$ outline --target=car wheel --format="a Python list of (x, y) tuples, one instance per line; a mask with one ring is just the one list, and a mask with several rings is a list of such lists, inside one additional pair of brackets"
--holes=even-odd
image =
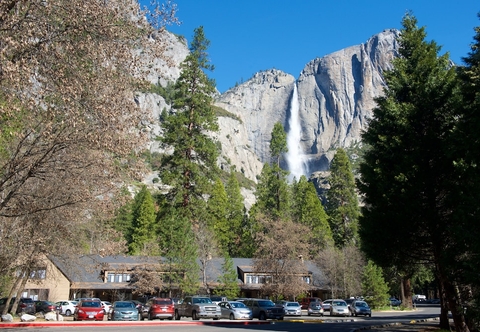
[(173, 316), (168, 317), (169, 320), (172, 320), (173, 318)]
[(67, 309), (65, 313), (66, 316), (71, 316), (72, 313), (70, 309)]
[(357, 317), (357, 313), (355, 311), (354, 316)]
[(192, 320), (199, 320), (198, 316), (197, 315), (196, 311), (193, 311), (192, 314)]
[(230, 320), (234, 320), (235, 318), (233, 313), (231, 313), (229, 317)]
[(311, 316), (310, 312), (309, 314), (308, 312), (308, 316)]
[(178, 310), (176, 310), (175, 313), (175, 320), (180, 320), (181, 318), (178, 312)]
[(369, 314), (369, 317), (371, 317), (371, 314)]
[(266, 316), (264, 312), (261, 312), (259, 316), (259, 320), (265, 320), (266, 318)]

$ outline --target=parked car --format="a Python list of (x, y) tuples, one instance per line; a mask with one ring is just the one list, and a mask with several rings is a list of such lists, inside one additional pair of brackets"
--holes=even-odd
[(54, 303), (50, 301), (34, 301), (35, 305), (35, 309), (36, 313), (40, 313), (43, 315), (46, 313), (50, 312), (54, 312), (58, 310), (60, 313), (61, 311), (61, 307)]
[(214, 303), (218, 305), (220, 302), (224, 302), (229, 300), (224, 296), (210, 296), (210, 298), (212, 301)]
[(331, 303), (330, 310), (330, 315), (333, 316), (347, 316), (350, 314), (347, 303), (344, 300), (340, 299), (333, 299)]
[(401, 301), (393, 297), (389, 299), (389, 302), (391, 306), (399, 306), (401, 303)]
[(76, 306), (78, 302), (76, 301), (70, 301), (66, 300), (64, 301), (59, 301), (55, 303), (56, 305), (60, 307), (60, 314), (68, 316), (70, 316), (74, 313), (75, 309), (75, 305)]
[(252, 312), (243, 302), (237, 301), (223, 301), (218, 304), (221, 309), (221, 318), (224, 318), (232, 320), (243, 319), (252, 320), (253, 316)]
[(109, 312), (110, 308), (112, 305), (112, 303), (108, 301), (101, 301), (104, 312), (104, 314), (107, 314)]
[(310, 302), (309, 307), (308, 305), (307, 312), (308, 316), (315, 315), (324, 316), (324, 310), (322, 306), (322, 302)]
[(110, 307), (108, 313), (107, 319), (114, 321), (136, 321), (140, 319), (139, 313), (134, 303), (130, 301), (115, 301)]
[(143, 318), (147, 318), (151, 320), (158, 318), (160, 319), (164, 319), (168, 318), (170, 320), (174, 319), (175, 311), (175, 305), (173, 299), (169, 298), (164, 298), (154, 297), (156, 298), (151, 298), (147, 301), (141, 314)]
[(280, 301), (275, 304), (282, 307), (284, 311), (284, 315), (287, 316), (301, 316), (302, 314), (302, 310), (301, 306), (298, 302), (286, 301)]
[(131, 300), (129, 301), (135, 304), (135, 306), (140, 314), (140, 317), (142, 320), (147, 317), (147, 312), (145, 307), (145, 303), (142, 302), (137, 300)]
[(221, 315), (221, 310), (219, 306), (212, 302), (210, 298), (206, 296), (186, 296), (183, 300), (179, 301), (175, 308), (175, 319), (179, 320), (183, 317), (190, 317), (194, 320), (198, 320), (201, 318), (212, 318), (217, 321)]
[(324, 312), (329, 311), (330, 311), (331, 304), (333, 300), (331, 299), (327, 299), (329, 300), (326, 300), (322, 302), (322, 306), (324, 310)]
[[(30, 298), (20, 298), (19, 302), (17, 307), (16, 314), (25, 313), (33, 315), (35, 314), (35, 305), (34, 301)], [(7, 302), (8, 298), (1, 298), (0, 301), (0, 312), (3, 312), (4, 309), (7, 304)], [(13, 297), (10, 302), (8, 312), (11, 312), (14, 303), (16, 299), (17, 298)]]
[(73, 319), (74, 321), (89, 320), (93, 320), (100, 321), (104, 319), (104, 313), (101, 301), (94, 299), (90, 299), (86, 298), (81, 300), (78, 302), (74, 312)]
[(263, 299), (247, 299), (243, 301), (245, 305), (252, 310), (253, 318), (257, 318), (260, 320), (273, 319), (284, 320), (284, 311), (282, 307), (277, 307), (271, 300)]
[(303, 309), (308, 309), (310, 303), (313, 302), (322, 302), (321, 298), (315, 297), (305, 297), (298, 301)]
[(351, 303), (356, 299), (352, 297), (348, 299), (345, 299), (345, 301), (347, 304), (348, 308), (350, 308)]
[(367, 302), (359, 300), (356, 300), (351, 303), (350, 308), (349, 307), (352, 316), (358, 316), (360, 315), (367, 316), (371, 317), (371, 309), (367, 303)]

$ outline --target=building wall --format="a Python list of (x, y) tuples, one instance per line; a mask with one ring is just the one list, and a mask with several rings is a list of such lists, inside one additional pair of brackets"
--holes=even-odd
[(70, 282), (50, 260), (46, 259), (45, 262), (45, 273), (33, 279), (29, 279), (26, 284), (24, 292), (22, 294), (23, 297), (29, 297), (35, 300), (46, 300), (54, 302), (62, 300), (68, 300), (70, 291)]

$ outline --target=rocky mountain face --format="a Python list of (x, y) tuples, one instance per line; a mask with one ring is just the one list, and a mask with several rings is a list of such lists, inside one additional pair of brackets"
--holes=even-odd
[[(276, 69), (259, 72), (245, 82), (217, 96), (215, 105), (228, 111), (233, 116), (223, 116), (219, 118), (220, 131), (214, 135), (220, 141), (222, 148), (221, 168), (228, 169), (232, 164), (248, 178), (256, 182), (256, 176), (260, 173), (264, 163), (270, 161), (269, 144), (273, 127), (276, 122), (281, 122), (290, 137), (293, 130), (289, 122), (292, 115), (292, 98), (295, 85), (298, 93), (297, 99), (299, 128), (298, 143), (299, 152), (291, 158), (300, 158), (304, 164), (303, 173), (308, 176), (315, 172), (328, 170), (329, 164), (336, 148), (349, 146), (360, 141), (361, 133), (367, 126), (375, 105), (374, 98), (382, 95), (384, 86), (383, 71), (390, 68), (392, 59), (397, 55), (397, 30), (386, 30), (369, 39), (366, 43), (350, 47), (311, 61), (306, 65), (298, 78)], [(164, 63), (155, 59), (144, 59), (151, 70), (147, 78), (154, 84), (164, 85), (167, 81), (174, 81), (179, 75), (178, 65), (188, 53), (186, 42), (172, 35), (167, 36), (168, 50), (175, 65), (172, 69)], [(168, 106), (162, 97), (153, 93), (144, 93), (137, 96), (136, 100), (140, 106), (151, 110), (154, 119), (159, 119), (162, 109)], [(151, 152), (160, 150), (152, 138), (162, 133), (159, 122), (155, 122), (148, 127), (152, 134)], [(146, 182), (152, 184), (151, 180), (156, 175), (146, 176)]]
[(217, 100), (217, 104), (240, 118), (243, 122), (238, 124), (247, 135), (248, 142), (238, 142), (243, 145), (248, 144), (263, 163), (269, 161), (269, 147), (270, 135), (275, 122), (281, 122), (288, 133), (291, 131), (289, 121), (291, 114), (291, 100), (295, 83), (298, 91), (298, 114), (301, 128), (299, 141), (300, 153), (296, 158), (303, 158), (305, 165), (305, 175), (309, 176), (312, 172), (327, 170), (335, 149), (339, 147), (347, 147), (360, 140), (361, 133), (366, 127), (375, 104), (374, 99), (383, 93), (384, 81), (382, 73), (391, 66), (391, 61), (397, 54), (397, 30), (386, 30), (369, 39), (366, 43), (350, 47), (311, 61), (305, 66), (298, 79), (279, 70), (270, 70), (258, 73), (244, 83), (222, 94)]

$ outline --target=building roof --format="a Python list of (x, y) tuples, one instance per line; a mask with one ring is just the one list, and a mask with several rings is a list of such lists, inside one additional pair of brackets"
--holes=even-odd
[[(160, 266), (167, 263), (167, 258), (158, 256), (124, 256), (122, 255), (114, 256), (86, 255), (76, 258), (63, 259), (59, 257), (49, 257), (52, 261), (71, 283), (71, 288), (76, 289), (128, 289), (129, 285), (125, 283), (107, 283), (104, 279), (104, 271), (130, 271), (134, 268), (139, 266), (153, 269), (156, 266)], [(213, 258), (207, 262), (206, 275), (207, 283), (211, 285), (217, 284), (219, 278), (222, 274), (222, 266), (224, 263), (224, 258)], [(313, 262), (305, 261), (305, 265), (312, 276), (312, 286), (317, 287), (323, 287), (325, 279), (323, 274)], [(234, 267), (237, 270), (248, 273), (255, 273), (254, 260), (249, 258), (232, 258)], [(237, 279), (239, 285), (243, 284), (242, 279)], [(199, 273), (199, 281), (202, 282), (202, 277)], [(201, 266), (200, 260), (197, 260), (198, 265)]]

